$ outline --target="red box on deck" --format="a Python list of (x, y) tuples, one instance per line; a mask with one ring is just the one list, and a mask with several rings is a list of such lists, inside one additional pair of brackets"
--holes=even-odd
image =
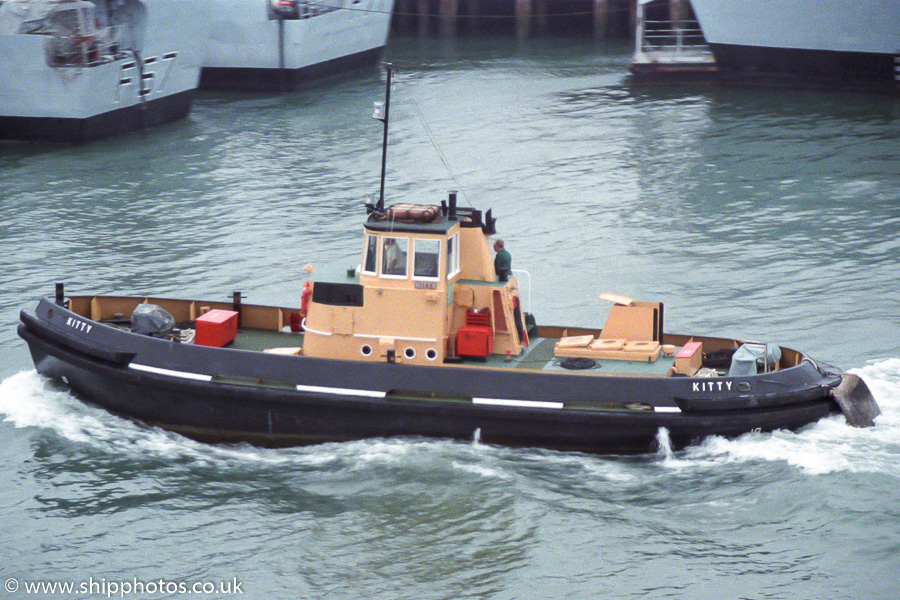
[(456, 353), (458, 356), (481, 357), (488, 357), (493, 351), (493, 334), (490, 327), (475, 325), (465, 325), (458, 330), (456, 341)]
[(216, 347), (222, 347), (234, 340), (237, 334), (238, 322), (238, 312), (219, 309), (212, 309), (195, 320), (195, 344)]

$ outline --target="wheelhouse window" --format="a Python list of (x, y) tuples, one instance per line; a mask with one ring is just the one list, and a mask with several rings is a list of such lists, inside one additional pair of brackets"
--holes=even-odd
[(459, 233), (457, 233), (447, 239), (447, 279), (449, 280), (460, 272), (459, 252)]
[(382, 254), (382, 275), (388, 277), (405, 278), (407, 274), (408, 240), (409, 239), (405, 238), (383, 237)]
[(416, 239), (414, 242), (414, 266), (413, 277), (419, 279), (437, 279), (439, 275), (440, 241), (434, 240)]
[(365, 256), (364, 256), (362, 272), (371, 275), (376, 275), (377, 259), (377, 248), (378, 240), (377, 236), (371, 235), (366, 236)]

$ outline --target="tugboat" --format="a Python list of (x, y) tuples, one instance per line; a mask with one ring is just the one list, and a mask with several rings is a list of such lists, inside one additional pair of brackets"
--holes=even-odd
[[(63, 286), (22, 313), (18, 333), (28, 343), (38, 373), (64, 382), (87, 399), (114, 412), (200, 440), (277, 446), (389, 436), (423, 436), (596, 452), (650, 451), (663, 428), (676, 448), (713, 436), (734, 436), (753, 431), (797, 429), (842, 410), (853, 425), (870, 426), (880, 411), (862, 379), (842, 374), (790, 348), (717, 337), (666, 333), (663, 303), (604, 293), (611, 306), (603, 328), (539, 325), (524, 305), (518, 272), (497, 274), (489, 239), (497, 233), (493, 213), (459, 206), (455, 192), (436, 205), (384, 204), (384, 159), (381, 196), (367, 204), (360, 257), (336, 269), (310, 267), (293, 306), (248, 305), (237, 291), (230, 303), (145, 297), (67, 296)], [(377, 114), (384, 121), (386, 149), (391, 72), (389, 68), (387, 101)]]

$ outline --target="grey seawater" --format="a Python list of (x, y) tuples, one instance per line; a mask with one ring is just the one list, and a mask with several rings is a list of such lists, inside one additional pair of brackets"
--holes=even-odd
[[(777, 341), (863, 375), (885, 412), (872, 430), (854, 430), (835, 416), (795, 433), (750, 434), (734, 440), (712, 439), (682, 452), (669, 451), (662, 431), (659, 454), (635, 457), (595, 456), (422, 439), (374, 440), (282, 450), (203, 445), (111, 415), (37, 375), (15, 331), (18, 311), (65, 280), (70, 293), (146, 294), (222, 299), (241, 289), (251, 302), (297, 303), (304, 264), (357, 263), (363, 201), (378, 194), (381, 127), (369, 117), (385, 86), (377, 68), (301, 91), (280, 95), (201, 93), (187, 121), (87, 146), (0, 145), (0, 512), (0, 580), (17, 579), (18, 591), (0, 591), (0, 598), (27, 598), (24, 582), (240, 582), (240, 592), (191, 593), (196, 598), (705, 598), (892, 599), (900, 579), (900, 168), (900, 101), (890, 97), (816, 92), (698, 88), (632, 88), (625, 79), (629, 48), (577, 40), (470, 39), (444, 42), (392, 39), (386, 56), (399, 70), (392, 96), (387, 201), (438, 202), (458, 187), (462, 202), (493, 210), (516, 267), (532, 274), (531, 308), (540, 323), (601, 325), (607, 310), (596, 297), (603, 290), (666, 302), (667, 329)], [(91, 598), (108, 596), (109, 587), (73, 593), (64, 597)], [(126, 597), (155, 598), (185, 596), (143, 591)]]

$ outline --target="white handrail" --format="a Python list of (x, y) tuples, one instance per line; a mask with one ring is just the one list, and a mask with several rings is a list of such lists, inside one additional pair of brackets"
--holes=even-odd
[[(531, 306), (531, 292), (532, 288), (531, 283), (531, 276), (529, 272), (524, 270), (519, 270), (513, 269), (512, 272), (515, 277), (519, 280), (519, 275), (523, 275), (527, 281), (527, 302), (523, 302), (523, 312), (530, 312)], [(521, 285), (520, 287), (520, 297), (521, 295)]]

